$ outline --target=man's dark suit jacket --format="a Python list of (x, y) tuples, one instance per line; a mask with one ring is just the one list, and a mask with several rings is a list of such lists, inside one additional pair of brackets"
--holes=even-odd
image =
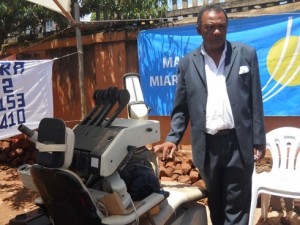
[[(254, 144), (265, 144), (265, 136), (263, 112), (262, 97), (257, 55), (255, 49), (244, 44), (227, 41), (227, 49), (225, 61), (225, 73), (227, 90), (232, 110), (237, 135), (243, 162), (246, 167), (254, 163), (253, 152)], [(206, 150), (206, 118), (207, 88), (204, 57), (201, 53), (201, 49), (199, 47), (182, 58), (179, 63), (178, 68), (178, 79), (173, 108), (172, 113), (171, 130), (165, 140), (178, 144), (182, 138), (184, 132), (187, 127), (189, 120), (191, 127), (191, 137), (193, 157), (193, 163), (199, 169), (201, 176), (205, 175), (203, 170)]]

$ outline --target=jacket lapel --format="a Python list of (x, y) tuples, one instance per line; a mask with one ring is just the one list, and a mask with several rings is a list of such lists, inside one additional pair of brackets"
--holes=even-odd
[(228, 80), (232, 67), (237, 55), (236, 47), (234, 43), (232, 45), (231, 43), (227, 41), (227, 48), (225, 60), (225, 72), (224, 70), (225, 74), (226, 80)]
[(198, 72), (200, 78), (205, 88), (207, 87), (205, 71), (205, 68), (204, 57), (201, 53), (201, 49), (200, 46), (194, 54), (193, 57), (193, 61), (196, 68)]

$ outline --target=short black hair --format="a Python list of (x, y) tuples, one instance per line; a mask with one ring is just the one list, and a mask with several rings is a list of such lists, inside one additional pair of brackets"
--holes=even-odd
[(211, 4), (213, 5), (207, 5), (201, 8), (198, 14), (197, 25), (200, 26), (201, 26), (203, 13), (207, 11), (223, 12), (226, 18), (226, 22), (228, 23), (228, 17), (226, 11), (223, 9), (218, 5), (217, 5)]

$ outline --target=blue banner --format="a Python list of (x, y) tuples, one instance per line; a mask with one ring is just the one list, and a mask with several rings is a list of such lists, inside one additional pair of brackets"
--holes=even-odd
[[(245, 43), (257, 49), (264, 106), (264, 112), (265, 116), (300, 116), (300, 13), (289, 13), (291, 14), (270, 15), (239, 19), (229, 20), (227, 39), (230, 41), (236, 41)], [(196, 25), (186, 25), (175, 27), (147, 30), (141, 31), (138, 36), (138, 46), (139, 68), (141, 79), (141, 85), (143, 90), (145, 102), (152, 110), (149, 115), (156, 116), (170, 116), (177, 82), (177, 71), (178, 61), (188, 52), (200, 46), (202, 42), (202, 38), (196, 31)]]

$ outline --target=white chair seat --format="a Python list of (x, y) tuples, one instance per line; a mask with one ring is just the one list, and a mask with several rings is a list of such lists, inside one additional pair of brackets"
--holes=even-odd
[[(259, 187), (259, 183), (264, 185), (258, 189), (261, 190), (265, 190), (264, 193), (276, 194), (285, 197), (293, 197), (296, 195), (300, 196), (300, 173), (294, 172), (296, 171), (292, 171), (286, 170), (288, 171), (281, 171), (281, 173), (275, 173), (270, 176), (270, 174), (266, 172), (264, 172), (260, 174), (255, 179), (257, 180), (255, 181)], [(273, 176), (277, 178), (273, 180)]]

